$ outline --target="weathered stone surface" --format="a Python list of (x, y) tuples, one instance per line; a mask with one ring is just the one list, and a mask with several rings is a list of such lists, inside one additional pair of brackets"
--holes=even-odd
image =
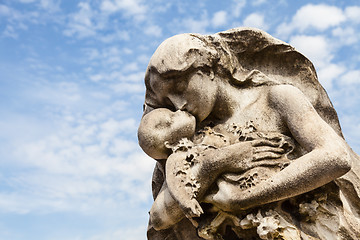
[(351, 149), (343, 138), (337, 115), (325, 91), (319, 83), (312, 63), (294, 48), (262, 31), (251, 28), (237, 28), (211, 35), (187, 34), (178, 35), (164, 41), (152, 56), (145, 76), (146, 92), (144, 113), (138, 132), (139, 144), (148, 155), (157, 160), (153, 178), (153, 189), (154, 203), (150, 211), (148, 240), (177, 239), (327, 239), (360, 239), (360, 158)]

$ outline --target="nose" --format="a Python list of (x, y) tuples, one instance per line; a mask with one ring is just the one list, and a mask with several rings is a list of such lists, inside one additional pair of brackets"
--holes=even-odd
[(186, 109), (186, 105), (187, 103), (185, 99), (180, 96), (174, 95), (169, 95), (168, 97), (171, 102), (175, 108), (176, 110), (180, 110), (185, 111)]

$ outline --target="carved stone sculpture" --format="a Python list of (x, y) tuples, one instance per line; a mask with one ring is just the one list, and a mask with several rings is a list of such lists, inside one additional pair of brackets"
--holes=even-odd
[(158, 48), (150, 60), (145, 77), (146, 91), (144, 112), (138, 132), (139, 144), (147, 154), (157, 161), (153, 176), (153, 189), (154, 203), (150, 211), (148, 234), (149, 240), (249, 239), (360, 239), (360, 160), (344, 140), (336, 113), (325, 91), (319, 83), (312, 63), (294, 48), (262, 31), (250, 28), (237, 28), (211, 35), (181, 34), (165, 40)]

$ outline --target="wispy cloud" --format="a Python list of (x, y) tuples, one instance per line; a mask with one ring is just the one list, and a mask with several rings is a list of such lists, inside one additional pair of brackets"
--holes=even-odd
[(232, 8), (231, 7), (232, 11), (232, 15), (236, 18), (238, 18), (240, 16), (242, 11), (246, 4), (246, 0), (233, 0), (231, 4)]
[(105, 12), (112, 14), (117, 12), (121, 12), (124, 16), (130, 17), (134, 17), (134, 19), (138, 21), (142, 21), (146, 19), (147, 6), (145, 4), (142, 0), (103, 0), (101, 3), (100, 9)]
[(269, 29), (268, 28), (268, 26), (265, 21), (265, 17), (263, 14), (257, 13), (253, 13), (249, 15), (244, 19), (243, 24), (244, 26), (253, 27), (265, 30)]
[(111, 240), (116, 240), (120, 239), (133, 240), (145, 239), (146, 238), (144, 230), (140, 227), (134, 227), (130, 228), (120, 228), (113, 232), (110, 232), (104, 233), (100, 235), (93, 236), (88, 240), (104, 240), (102, 239)]
[(332, 60), (333, 56), (333, 50), (327, 38), (321, 35), (314, 36), (302, 35), (294, 35), (296, 36), (292, 36), (290, 40), (290, 44), (296, 47), (300, 52), (304, 54), (312, 61), (313, 61), (316, 66), (321, 67), (327, 64)]
[(162, 36), (162, 28), (160, 26), (156, 25), (151, 25), (146, 27), (145, 26), (144, 32), (146, 35), (158, 37)]
[(71, 15), (69, 21), (68, 26), (66, 30), (64, 30), (64, 34), (67, 36), (77, 36), (80, 38), (95, 36), (96, 32), (97, 31), (99, 27), (94, 23), (94, 17), (96, 17), (96, 15), (92, 9), (89, 3), (83, 2), (78, 3), (79, 10), (78, 12)]
[(205, 11), (203, 12), (202, 12), (200, 16), (196, 16), (196, 18), (189, 16), (187, 16), (181, 19), (174, 19), (171, 23), (171, 25), (175, 27), (175, 32), (201, 33), (206, 34), (207, 33), (207, 29), (211, 22), (210, 21), (208, 17), (208, 13)]
[(267, 2), (267, 0), (255, 0), (250, 3), (255, 6), (259, 6)]
[[(125, 111), (128, 103), (120, 102), (103, 109), (94, 115), (83, 114), (69, 115), (60, 115), (62, 123), (47, 136), (29, 141), (25, 141), (18, 147), (12, 145), (13, 161), (22, 166), (25, 171), (13, 176), (9, 175), (6, 182), (18, 191), (14, 192), (2, 193), (3, 201), (0, 201), (0, 211), (7, 212), (27, 213), (35, 211), (47, 212), (60, 211), (79, 211), (89, 212), (100, 211), (107, 206), (113, 208), (121, 208), (125, 200), (121, 196), (127, 196), (125, 201), (134, 202), (146, 202), (150, 197), (150, 191), (139, 191), (135, 189), (141, 189), (149, 183), (154, 161), (141, 152), (136, 141), (132, 140), (131, 134), (136, 132), (138, 121), (131, 118), (111, 118), (111, 116), (122, 116), (121, 111)], [(111, 196), (113, 203), (109, 206), (105, 203), (113, 192), (118, 192), (118, 196)], [(94, 205), (105, 204), (100, 209), (93, 209)]]
[(344, 27), (338, 27), (332, 30), (332, 35), (338, 39), (337, 42), (341, 45), (350, 45), (356, 43), (358, 40), (359, 42), (360, 37), (356, 29), (356, 28), (350, 26), (346, 26)]
[(341, 77), (341, 84), (349, 85), (360, 84), (360, 70), (352, 70), (350, 71), (349, 71)]
[(339, 64), (329, 63), (319, 68), (318, 72), (318, 76), (321, 83), (325, 88), (326, 89), (333, 89), (333, 83), (334, 81), (338, 81), (339, 77), (346, 71), (346, 67), (341, 64)]
[(219, 11), (215, 13), (214, 14), (212, 19), (212, 23), (214, 27), (217, 27), (225, 25), (227, 22), (227, 12), (225, 11)]
[(348, 6), (350, 7), (346, 7), (345, 12), (346, 17), (351, 21), (357, 24), (359, 24), (360, 22), (359, 16), (360, 14), (360, 6)]
[(5, 5), (0, 5), (0, 17), (4, 18), (5, 20), (5, 28), (3, 32), (2, 33), (3, 36), (17, 39), (20, 31), (28, 30), (28, 24), (30, 23), (34, 24), (38, 24), (38, 20), (39, 14), (37, 11), (25, 12), (21, 12), (18, 10), (12, 8)]
[(61, 10), (60, 9), (60, 0), (17, 0), (21, 3), (28, 4), (34, 4), (38, 7), (43, 9), (47, 11), (53, 12)]
[(60, 9), (60, 0), (40, 0), (40, 4), (41, 8), (42, 8), (48, 11), (52, 12), (59, 11)]
[(323, 4), (316, 5), (312, 4), (308, 4), (300, 8), (292, 18), (292, 20), (288, 23), (283, 23), (278, 26), (277, 31), (278, 35), (285, 38), (291, 34), (295, 31), (303, 32), (307, 30), (311, 30), (324, 31), (330, 28), (338, 26), (345, 22), (352, 23), (358, 23), (359, 21), (357, 17), (354, 17), (360, 12), (360, 8), (358, 6), (348, 7), (344, 10), (336, 6), (334, 6)]

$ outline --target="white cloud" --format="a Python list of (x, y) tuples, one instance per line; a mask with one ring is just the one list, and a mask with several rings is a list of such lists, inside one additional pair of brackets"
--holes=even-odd
[[(19, 172), (15, 175), (9, 175), (5, 178), (1, 178), (3, 184), (9, 185), (16, 191), (4, 191), (0, 192), (0, 212), (25, 214), (28, 213), (52, 213), (62, 211), (72, 211), (75, 213), (98, 214), (103, 214), (107, 212), (120, 212), (125, 210), (129, 205), (137, 205), (147, 203), (151, 198), (151, 192), (150, 188), (151, 174), (155, 161), (146, 156), (137, 149), (135, 150), (136, 154), (127, 154), (120, 151), (115, 154), (120, 153), (123, 157), (118, 156), (109, 161), (108, 153), (104, 152), (102, 158), (96, 157), (95, 161), (90, 161), (87, 155), (82, 156), (76, 155), (72, 158), (57, 165), (60, 169), (49, 172), (49, 165), (55, 161), (46, 162), (49, 160), (47, 152), (53, 149), (46, 149), (43, 155), (34, 155), (29, 157), (36, 157), (40, 159), (36, 165), (26, 164), (31, 168), (24, 173)], [(79, 157), (85, 157), (85, 159), (76, 159)]]
[(348, 85), (359, 84), (360, 82), (360, 70), (352, 70), (343, 75), (340, 80), (341, 80), (341, 83)]
[(141, 93), (145, 92), (145, 88), (143, 83), (119, 83), (113, 85), (112, 88), (115, 92), (120, 94), (131, 93)]
[(90, 80), (96, 82), (98, 82), (107, 78), (102, 74), (96, 74), (94, 75), (90, 75)]
[(339, 40), (339, 45), (350, 45), (355, 43), (360, 40), (360, 36), (358, 32), (355, 28), (348, 26), (344, 28), (338, 27), (334, 29), (333, 28), (332, 34), (333, 36), (338, 38)]
[(114, 67), (118, 67), (122, 62), (121, 51), (118, 47), (114, 46), (110, 46), (112, 47), (105, 48), (102, 52), (101, 61), (102, 59), (103, 65), (108, 66), (113, 65)]
[(0, 4), (0, 15), (5, 16), (9, 16), (11, 13), (11, 9), (5, 5)]
[(264, 15), (257, 13), (253, 13), (249, 15), (244, 19), (243, 24), (244, 26), (251, 27), (260, 28), (258, 29), (267, 30), (268, 28), (268, 27), (264, 20)]
[(44, 10), (51, 12), (54, 12), (59, 10), (60, 8), (60, 0), (17, 0), (20, 2), (26, 4), (33, 3), (37, 3), (38, 7), (39, 7)]
[[(96, 68), (97, 67), (101, 67), (103, 71), (107, 71), (101, 75), (106, 76), (104, 79), (109, 78), (111, 74), (122, 69), (124, 65), (123, 63), (126, 62), (126, 58), (124, 55), (129, 51), (121, 49), (115, 45), (110, 45), (102, 49), (92, 48), (84, 48), (83, 51), (85, 56), (83, 60), (86, 64)], [(91, 75), (96, 75), (100, 72), (93, 73), (92, 70), (88, 70)]]
[(86, 55), (88, 59), (86, 60), (93, 60), (97, 59), (101, 55), (98, 49), (94, 48), (86, 48), (84, 49), (83, 50), (83, 51)]
[(358, 153), (359, 153), (360, 149), (360, 141), (359, 137), (360, 127), (360, 119), (358, 113), (358, 111), (354, 111), (354, 109), (357, 109), (359, 100), (358, 93), (353, 91), (351, 92), (347, 91), (345, 96), (343, 91), (342, 93), (343, 97), (339, 104), (340, 105), (344, 108), (348, 109), (347, 114), (342, 116), (341, 119), (342, 127), (345, 137), (346, 135), (346, 140), (354, 150)]
[(215, 13), (214, 14), (212, 20), (212, 25), (215, 27), (219, 27), (225, 25), (227, 22), (227, 12), (225, 11), (219, 11)]
[[(142, 91), (143, 87), (138, 86), (143, 85), (144, 73), (143, 71), (137, 71), (138, 69), (137, 63), (131, 63), (122, 67), (122, 72), (118, 71), (114, 71), (109, 73), (97, 73), (89, 76), (90, 79), (95, 82), (104, 81), (113, 82), (117, 82), (117, 84), (113, 85), (114, 89), (119, 89), (115, 91), (126, 92), (128, 90), (133, 89), (137, 91), (134, 92)], [(121, 90), (121, 86), (126, 87), (130, 87)]]
[(4, 36), (7, 37), (8, 37), (16, 39), (18, 38), (18, 34), (14, 27), (15, 26), (7, 25), (3, 33)]
[[(133, 240), (145, 239), (146, 237), (146, 229), (143, 225), (138, 227), (126, 228), (122, 228), (112, 232), (102, 233), (101, 235), (97, 235), (90, 238), (85, 240), (105, 240), (103, 239), (110, 240), (116, 240), (120, 239)], [(82, 240), (84, 239), (79, 239)]]
[(290, 40), (290, 44), (295, 47), (298, 51), (302, 53), (312, 61), (317, 68), (322, 67), (326, 65), (331, 61), (333, 57), (332, 52), (333, 52), (331, 47), (328, 41), (325, 37), (320, 35), (316, 36), (298, 35), (297, 36), (293, 36)]
[(239, 17), (241, 13), (243, 8), (244, 8), (246, 4), (246, 0), (233, 0), (232, 3), (232, 15), (236, 18), (238, 18)]
[[(11, 177), (7, 177), (6, 184), (10, 184), (14, 192), (0, 192), (0, 212), (31, 213), (29, 212), (45, 213), (61, 211), (72, 211), (86, 213), (102, 212), (106, 211), (115, 212), (123, 211), (130, 204), (143, 204), (151, 199), (150, 180), (152, 171), (155, 161), (143, 153), (132, 135), (136, 132), (138, 123), (134, 118), (120, 116), (127, 116), (129, 110), (127, 102), (116, 102), (97, 111), (95, 104), (90, 114), (75, 111), (68, 114), (60, 114), (58, 124), (40, 139), (31, 138), (20, 141), (9, 149), (15, 157), (12, 160), (12, 164), (18, 164), (28, 171), (16, 173)], [(65, 83), (59, 91), (78, 91), (77, 86)], [(27, 122), (27, 127), (32, 128), (31, 122)]]
[(99, 131), (100, 131), (97, 137), (103, 143), (108, 144), (111, 139), (115, 139), (116, 136), (120, 134), (124, 135), (126, 133), (132, 132), (136, 132), (137, 128), (135, 120), (131, 118), (120, 121), (112, 119), (110, 119), (103, 123), (99, 126)]
[(19, 0), (19, 2), (24, 3), (31, 3), (36, 1), (38, 0)]
[(308, 28), (314, 28), (318, 30), (325, 30), (330, 27), (336, 26), (345, 21), (345, 17), (341, 9), (334, 6), (322, 5), (324, 4), (318, 5), (314, 5), (310, 4), (305, 6), (298, 10), (293, 19), (293, 22), (299, 30), (303, 31)]
[(309, 4), (300, 8), (293, 17), (290, 23), (282, 23), (277, 29), (277, 34), (283, 37), (287, 37), (293, 31), (298, 30), (302, 32), (306, 30), (313, 29), (323, 31), (331, 27), (337, 26), (346, 20), (346, 16), (340, 8), (323, 4), (315, 5)]
[(345, 14), (346, 16), (349, 20), (354, 22), (355, 23), (359, 24), (360, 22), (360, 7), (358, 6), (350, 6), (352, 7), (347, 7), (345, 10)]
[(141, 0), (104, 0), (101, 2), (100, 9), (104, 12), (109, 13), (111, 14), (120, 11), (125, 15), (123, 16), (130, 16), (135, 18), (135, 20), (140, 21), (145, 20), (146, 18), (147, 7), (146, 6)]
[(187, 17), (187, 16), (182, 19), (176, 19), (171, 23), (172, 27), (170, 28), (175, 29), (176, 33), (180, 32), (197, 33), (206, 34), (207, 32), (207, 28), (210, 24), (211, 21), (208, 19), (207, 12), (203, 12), (203, 13), (199, 19), (195, 19), (191, 17)]
[(254, 6), (258, 6), (263, 4), (267, 2), (267, 0), (255, 0), (251, 1), (251, 4)]
[[(123, 67), (122, 71), (123, 69), (123, 72), (131, 72), (138, 71), (139, 69), (139, 67), (137, 63), (136, 62), (132, 62), (127, 64)], [(143, 73), (142, 75), (144, 75)]]
[(40, 18), (40, 13), (36, 11), (23, 11), (23, 12), (16, 10), (18, 9), (11, 8), (5, 5), (0, 5), (0, 17), (4, 16), (6, 20), (4, 24), (5, 28), (3, 32), (3, 36), (14, 38), (16, 39), (21, 31), (28, 30), (28, 26), (31, 24), (37, 24), (41, 23)]
[(143, 84), (144, 74), (145, 76), (144, 72), (140, 71), (141, 72), (135, 72), (128, 75), (124, 76), (121, 80), (129, 82), (134, 82)]
[(129, 55), (133, 53), (133, 52), (134, 51), (129, 48), (124, 48), (123, 51), (125, 54)]
[(333, 86), (333, 81), (338, 80), (339, 76), (345, 72), (346, 68), (343, 66), (336, 64), (329, 64), (324, 66), (318, 70), (318, 77), (320, 82), (324, 87), (327, 91), (332, 90)]
[(147, 65), (150, 59), (150, 56), (143, 54), (144, 55), (140, 55), (137, 59), (140, 64), (142, 64)]
[(160, 26), (156, 25), (151, 25), (149, 26), (144, 29), (144, 33), (149, 36), (151, 36), (160, 37), (162, 34), (162, 28)]
[(109, 153), (113, 155), (118, 156), (124, 155), (124, 154), (133, 152), (138, 151), (138, 145), (136, 142), (123, 139), (115, 138), (117, 139), (112, 139), (112, 143), (110, 147), (109, 148)]
[(78, 103), (82, 100), (82, 95), (81, 91), (76, 83), (72, 82), (60, 82), (56, 83), (50, 82), (45, 82), (41, 85), (36, 86), (28, 92), (28, 97), (39, 102), (44, 102), (48, 104), (52, 104), (54, 106), (70, 107)]
[(101, 40), (99, 41), (101, 41), (105, 43), (109, 43), (121, 40), (126, 41), (130, 40), (130, 36), (128, 31), (115, 31), (114, 33), (108, 34), (103, 34), (97, 37)]
[(48, 11), (53, 12), (58, 11), (60, 8), (60, 0), (40, 0), (40, 7)]
[(94, 13), (89, 3), (84, 2), (80, 2), (77, 6), (81, 9), (76, 13), (70, 16), (68, 27), (63, 33), (67, 36), (71, 36), (75, 35), (81, 38), (93, 36), (96, 34), (96, 26), (94, 26), (93, 21)]

